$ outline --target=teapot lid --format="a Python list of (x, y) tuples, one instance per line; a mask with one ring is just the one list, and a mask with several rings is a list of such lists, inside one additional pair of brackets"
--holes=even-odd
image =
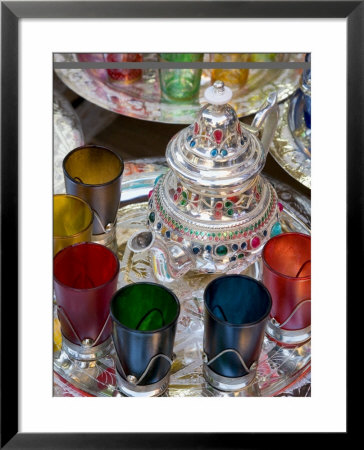
[(253, 178), (257, 176), (264, 166), (266, 157), (262, 145), (256, 136), (251, 132), (240, 122), (234, 109), (228, 103), (232, 97), (232, 92), (230, 88), (226, 87), (222, 81), (216, 81), (213, 85), (207, 88), (204, 95), (207, 102), (200, 110), (194, 123), (182, 130), (173, 137), (167, 146), (166, 153), (167, 163), (176, 174), (184, 183), (198, 185), (203, 189), (208, 191), (221, 190), (240, 190)]

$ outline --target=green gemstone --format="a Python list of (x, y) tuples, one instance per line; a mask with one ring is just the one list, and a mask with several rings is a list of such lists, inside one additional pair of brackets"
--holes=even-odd
[(221, 233), (218, 233), (219, 238), (221, 235)]
[(228, 208), (231, 206), (232, 206), (232, 202), (228, 201), (229, 202), (225, 202), (225, 207)]
[(214, 233), (212, 233), (212, 237), (215, 237), (217, 235)]
[(234, 212), (233, 209), (229, 209), (227, 212), (228, 215), (231, 216), (232, 216)]
[(244, 257), (244, 255), (245, 254), (241, 253), (239, 254), (238, 255), (239, 260), (240, 259)]
[(186, 227), (185, 229), (184, 227), (184, 231), (187, 232), (190, 230)]
[(186, 200), (187, 198), (187, 194), (184, 190), (182, 193), (182, 195)]
[(237, 231), (235, 231), (235, 235), (238, 235), (239, 232)]
[(219, 256), (225, 256), (227, 254), (228, 250), (226, 246), (222, 245), (221, 245), (216, 248), (216, 254)]
[(155, 213), (153, 212), (152, 211), (149, 215), (149, 219), (153, 224), (155, 220)]
[(223, 236), (226, 237), (227, 235), (226, 231), (225, 233), (224, 231)]
[(182, 206), (186, 204), (186, 200), (181, 200), (180, 205), (182, 205)]

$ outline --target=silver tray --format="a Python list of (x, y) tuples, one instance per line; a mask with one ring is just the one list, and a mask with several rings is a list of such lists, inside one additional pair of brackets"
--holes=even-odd
[[(173, 363), (169, 387), (166, 396), (176, 397), (205, 396), (271, 396), (308, 395), (310, 388), (311, 342), (292, 348), (284, 348), (265, 337), (255, 381), (243, 391), (236, 393), (222, 393), (209, 386), (205, 381), (202, 374), (203, 304), (202, 297), (204, 288), (216, 275), (208, 275), (190, 272), (180, 279), (170, 283), (169, 287), (175, 292), (181, 303), (181, 312), (178, 324), (174, 349), (176, 357)], [(134, 254), (125, 246), (129, 236), (146, 225), (147, 215), (147, 204), (145, 197), (153, 186), (156, 176), (168, 170), (162, 158), (159, 162), (147, 159), (133, 162), (123, 181), (123, 203), (118, 213), (117, 230), (118, 255), (121, 266), (117, 288), (136, 281), (155, 281), (147, 254)], [(60, 348), (60, 337), (58, 320), (55, 315), (54, 364), (54, 396), (121, 396), (116, 387), (114, 363), (115, 352), (86, 368), (75, 365)], [(287, 231), (298, 231), (310, 234), (310, 201), (287, 185), (270, 178), (284, 207), (282, 214), (282, 230)], [(261, 275), (261, 260), (243, 272), (258, 279)]]
[[(109, 83), (106, 69), (83, 69), (56, 69), (55, 71), (59, 78), (71, 89), (85, 99), (112, 112), (145, 120), (179, 124), (191, 124), (204, 101), (203, 97), (204, 91), (210, 84), (210, 72), (205, 69), (202, 74), (199, 102), (195, 104), (177, 103), (166, 103), (162, 101), (159, 84), (158, 71), (153, 69), (143, 71), (143, 76), (141, 80), (128, 85), (122, 86)], [(244, 117), (256, 113), (261, 107), (268, 95), (273, 91), (277, 92), (279, 102), (284, 100), (296, 91), (299, 84), (301, 69), (250, 69), (246, 85), (242, 88), (233, 90), (232, 106), (236, 109), (239, 117)], [(54, 55), (54, 62), (104, 62), (103, 54), (99, 53), (90, 54), (69, 54), (63, 53)], [(300, 62), (304, 60), (304, 54), (278, 54), (279, 61)], [(144, 56), (144, 61), (157, 61), (157, 54), (148, 54)]]
[(57, 194), (65, 192), (62, 164), (64, 158), (71, 150), (84, 144), (84, 137), (79, 117), (68, 100), (59, 93), (55, 91), (53, 97), (53, 132), (54, 139), (53, 143), (54, 153), (54, 167), (53, 178), (54, 194)]
[(278, 164), (290, 175), (296, 180), (308, 188), (311, 188), (311, 162), (310, 139), (310, 134), (306, 134), (308, 130), (303, 126), (296, 128), (296, 124), (292, 124), (292, 111), (300, 100), (301, 92), (299, 89), (293, 96), (279, 105), (280, 110), (278, 126), (269, 150), (271, 154)]

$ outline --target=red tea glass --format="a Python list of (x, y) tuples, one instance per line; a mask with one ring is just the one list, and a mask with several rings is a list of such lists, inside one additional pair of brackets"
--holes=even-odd
[[(108, 76), (111, 83), (116, 84), (130, 84), (138, 80), (142, 77), (142, 69), (137, 69), (116, 68), (112, 69), (107, 69)], [(143, 62), (143, 55), (139, 53), (105, 53), (104, 58), (105, 62)]]
[(116, 290), (119, 271), (119, 262), (116, 256), (109, 248), (97, 243), (81, 243), (64, 248), (54, 258), (54, 285), (59, 318), (63, 340), (63, 347), (67, 354), (75, 359), (86, 361), (98, 359), (108, 353), (111, 347), (111, 319), (109, 314), (111, 298)]
[(311, 335), (311, 237), (305, 234), (297, 233), (284, 233), (271, 238), (265, 245), (262, 252), (263, 268), (263, 282), (270, 292), (272, 297), (271, 319), (267, 325), (267, 334), (279, 343), (290, 345), (300, 344), (308, 340)]

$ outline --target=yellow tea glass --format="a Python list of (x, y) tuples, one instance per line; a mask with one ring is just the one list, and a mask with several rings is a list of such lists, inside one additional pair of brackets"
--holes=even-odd
[[(249, 73), (249, 69), (221, 69), (217, 68), (211, 70), (211, 84), (218, 80), (222, 81), (230, 87), (242, 87), (246, 84), (248, 77)], [(249, 62), (249, 54), (240, 53), (235, 53), (233, 54), (214, 54), (212, 58), (213, 62)]]
[(91, 238), (93, 221), (93, 213), (89, 205), (84, 200), (72, 195), (63, 194), (53, 195), (53, 241), (54, 255), (64, 248), (73, 244), (83, 242), (90, 242)]

